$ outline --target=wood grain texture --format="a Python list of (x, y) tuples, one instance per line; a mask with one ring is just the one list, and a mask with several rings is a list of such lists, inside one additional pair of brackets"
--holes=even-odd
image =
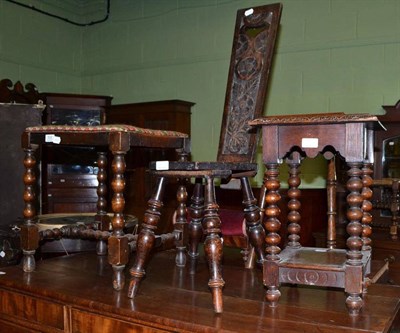
[(36, 272), (22, 275), (20, 267), (9, 267), (2, 269), (7, 273), (0, 276), (1, 307), (0, 312), (0, 332), (120, 332), (244, 332), (342, 332), (388, 332), (396, 326), (396, 318), (400, 304), (400, 287), (387, 285), (372, 285), (368, 291), (366, 303), (357, 319), (349, 316), (344, 303), (345, 295), (340, 291), (308, 287), (281, 287), (282, 295), (277, 309), (270, 308), (263, 300), (262, 272), (258, 270), (247, 270), (243, 267), (241, 255), (237, 249), (224, 249), (224, 275), (226, 283), (224, 290), (224, 314), (214, 314), (207, 286), (209, 276), (206, 260), (189, 261), (185, 268), (175, 267), (175, 251), (156, 253), (148, 266), (148, 274), (134, 300), (127, 298), (125, 289), (117, 293), (110, 285), (112, 270), (105, 257), (98, 257), (94, 254), (82, 254), (45, 260), (38, 263)]

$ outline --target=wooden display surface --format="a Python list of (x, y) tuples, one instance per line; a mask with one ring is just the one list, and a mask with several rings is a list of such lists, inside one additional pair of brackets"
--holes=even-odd
[(283, 287), (281, 300), (277, 308), (272, 309), (263, 301), (264, 295), (261, 270), (245, 270), (241, 261), (241, 256), (236, 249), (225, 249), (224, 274), (226, 282), (224, 293), (224, 313), (215, 316), (207, 287), (208, 269), (202, 258), (195, 267), (177, 268), (174, 264), (174, 251), (156, 253), (147, 270), (146, 276), (134, 301), (126, 297), (126, 289), (121, 292), (112, 291), (111, 284), (112, 269), (107, 263), (106, 257), (98, 257), (94, 254), (88, 253), (50, 259), (39, 262), (34, 273), (23, 273), (21, 267), (15, 266), (0, 269), (4, 274), (0, 275), (0, 332), (14, 333), (35, 332), (66, 332), (73, 333), (100, 332), (104, 333), (149, 332), (313, 332), (390, 332), (397, 328), (397, 315), (400, 304), (400, 287), (376, 284), (369, 288), (364, 307), (358, 317), (350, 317), (344, 304), (345, 294), (340, 290), (328, 290), (305, 287)]

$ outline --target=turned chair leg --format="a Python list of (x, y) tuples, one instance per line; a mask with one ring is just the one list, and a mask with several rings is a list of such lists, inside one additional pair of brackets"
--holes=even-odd
[(203, 235), (202, 222), (204, 211), (204, 196), (203, 185), (197, 181), (194, 186), (193, 193), (191, 200), (191, 204), (189, 208), (190, 217), (191, 219), (188, 228), (188, 234), (189, 238), (188, 243), (188, 254), (193, 260), (199, 256), (198, 247)]
[(164, 193), (166, 178), (164, 177), (158, 177), (156, 187), (151, 197), (148, 202), (148, 208), (145, 213), (144, 219), (137, 241), (137, 248), (134, 263), (130, 270), (131, 279), (128, 292), (128, 298), (134, 298), (138, 290), (140, 282), (145, 274), (144, 268), (148, 260), (151, 251), (154, 246), (155, 240), (155, 231), (161, 215), (160, 211), (163, 205), (162, 200), (161, 202)]
[(181, 179), (181, 183), (178, 188), (177, 194), (177, 198), (178, 206), (176, 210), (176, 217), (174, 223), (175, 243), (176, 251), (176, 255), (175, 262), (178, 267), (184, 267), (186, 264), (186, 251), (188, 234), (187, 213), (186, 205), (187, 199), (187, 194), (186, 187), (183, 181)]
[(243, 199), (242, 203), (244, 207), (244, 214), (246, 222), (246, 231), (249, 242), (254, 249), (258, 259), (258, 263), (262, 264), (265, 258), (265, 232), (260, 222), (260, 210), (257, 205), (257, 201), (254, 196), (251, 187), (249, 180), (246, 176), (241, 178), (241, 183), (243, 195)]
[(219, 207), (216, 202), (215, 196), (214, 179), (210, 177), (206, 177), (205, 200), (205, 208), (203, 222), (203, 226), (206, 236), (204, 247), (205, 254), (208, 262), (210, 273), (210, 279), (207, 285), (211, 288), (215, 313), (222, 313), (223, 309), (222, 290), (225, 283), (222, 277), (222, 264), (223, 248), (222, 240), (220, 236), (221, 230), (220, 226), (221, 222), (218, 212)]

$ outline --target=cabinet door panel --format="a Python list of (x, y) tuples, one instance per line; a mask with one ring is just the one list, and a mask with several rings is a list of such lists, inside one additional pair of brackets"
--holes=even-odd
[(40, 330), (37, 330), (32, 328), (28, 328), (17, 325), (14, 323), (9, 323), (2, 320), (0, 320), (0, 322), (1, 332), (14, 333), (40, 333), (44, 331)]
[(4, 290), (0, 290), (0, 313), (17, 319), (24, 320), (31, 323), (50, 327), (58, 329), (62, 331), (64, 330), (64, 308), (61, 304), (53, 303), (18, 293), (12, 293)]
[(106, 317), (72, 309), (72, 333), (90, 333), (94, 332), (111, 333), (130, 333), (134, 332), (141, 333), (153, 333), (170, 332), (165, 330), (149, 327), (144, 326), (137, 324), (119, 320), (112, 318)]

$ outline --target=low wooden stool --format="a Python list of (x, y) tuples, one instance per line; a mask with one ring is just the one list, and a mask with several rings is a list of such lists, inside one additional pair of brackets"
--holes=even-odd
[[(371, 249), (371, 227), (372, 217), (370, 213), (372, 192), (370, 188), (372, 184), (373, 140), (373, 130), (380, 127), (377, 117), (364, 114), (349, 115), (341, 113), (333, 114), (318, 114), (266, 117), (250, 121), (251, 125), (262, 126), (263, 134), (262, 144), (263, 148), (263, 158), (266, 168), (264, 185), (267, 191), (265, 202), (267, 255), (264, 264), (264, 285), (268, 288), (266, 298), (271, 306), (276, 306), (280, 297), (279, 284), (284, 283), (343, 288), (348, 295), (346, 303), (350, 315), (357, 315), (363, 305), (362, 295), (367, 286), (366, 277), (370, 271)], [(340, 154), (346, 161), (349, 166), (347, 188), (349, 192), (347, 199), (348, 208), (347, 215), (349, 222), (347, 226), (349, 237), (346, 243), (348, 249), (301, 247), (299, 234), (300, 230), (300, 171), (301, 161), (306, 157), (314, 158), (321, 153), (330, 160), (334, 154)], [(277, 204), (280, 199), (279, 165), (285, 160), (289, 167), (288, 192), (288, 245), (281, 251), (279, 246), (281, 241), (279, 234), (281, 224), (278, 219), (279, 211)]]
[[(123, 270), (129, 259), (129, 243), (131, 235), (125, 234), (123, 230), (126, 225), (123, 212), (125, 204), (124, 195), (125, 181), (124, 177), (125, 167), (125, 154), (133, 147), (143, 147), (167, 149), (176, 149), (182, 161), (186, 160), (189, 153), (188, 134), (171, 131), (146, 129), (128, 125), (119, 125), (86, 126), (65, 126), (53, 125), (30, 127), (26, 129), (22, 135), (22, 146), (25, 152), (24, 164), (25, 168), (24, 180), (25, 188), (24, 195), (25, 207), (23, 212), (24, 222), (21, 228), (21, 245), (23, 252), (23, 271), (32, 272), (35, 268), (34, 254), (39, 245), (40, 238), (35, 207), (36, 191), (36, 164), (35, 151), (42, 145), (60, 145), (93, 146), (99, 150), (97, 164), (99, 168), (98, 177), (99, 184), (97, 191), (98, 196), (96, 220), (101, 226), (98, 235), (99, 244), (98, 252), (105, 252), (105, 243), (104, 239), (108, 239), (108, 259), (114, 270), (113, 283), (114, 289), (119, 290), (124, 287), (124, 277)], [(109, 231), (110, 218), (106, 211), (107, 205), (107, 152), (103, 150), (108, 147), (113, 156), (111, 168), (112, 172), (111, 186), (113, 191), (112, 202), (112, 235), (110, 236), (100, 233)]]

